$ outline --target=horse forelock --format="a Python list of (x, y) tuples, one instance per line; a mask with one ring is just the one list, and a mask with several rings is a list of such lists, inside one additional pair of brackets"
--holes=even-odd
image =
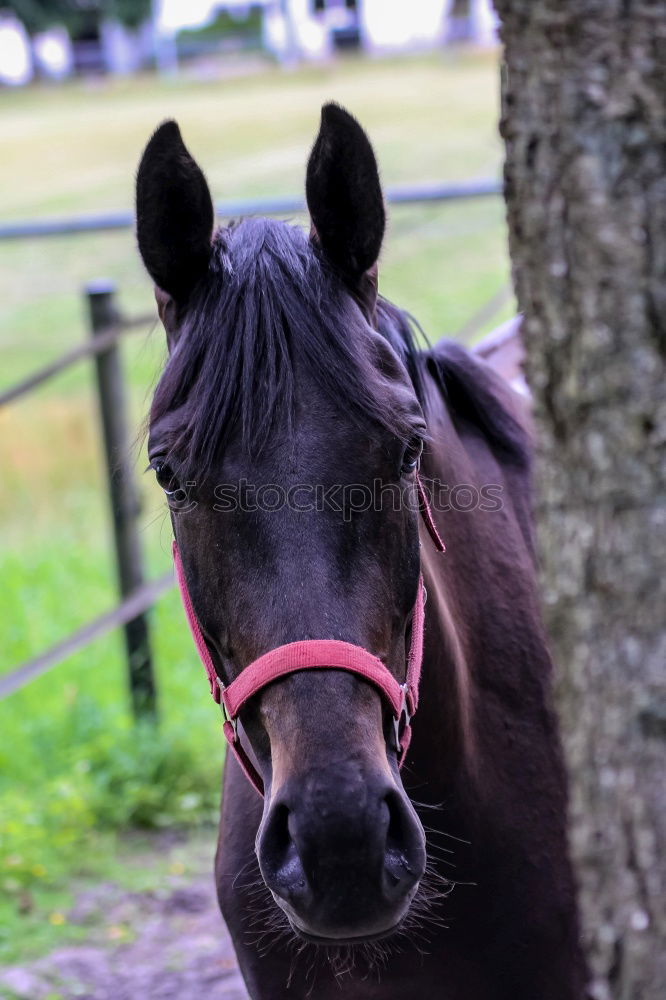
[[(191, 296), (178, 337), (156, 389), (151, 410), (151, 422), (176, 409), (182, 409), (182, 420), (173, 428), (171, 446), (179, 469), (201, 475), (209, 471), (232, 433), (239, 433), (248, 452), (257, 452), (268, 443), (271, 432), (278, 423), (289, 427), (298, 390), (296, 371), (305, 371), (318, 388), (344, 412), (361, 425), (384, 427), (406, 442), (411, 428), (387, 403), (367, 345), (371, 331), (368, 319), (336, 273), (329, 269), (301, 227), (266, 219), (247, 219), (216, 231), (208, 271)], [(418, 369), (408, 323), (399, 321), (400, 311), (381, 305), (381, 328), (409, 369), (418, 390)]]

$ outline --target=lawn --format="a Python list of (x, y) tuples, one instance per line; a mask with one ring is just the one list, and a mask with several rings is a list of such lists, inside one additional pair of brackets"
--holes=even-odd
[[(150, 131), (165, 117), (177, 118), (218, 199), (298, 193), (302, 190), (304, 166), (323, 100), (338, 99), (359, 117), (372, 136), (386, 185), (498, 176), (496, 56), (455, 51), (426, 57), (342, 62), (333, 66), (286, 73), (271, 68), (246, 78), (112, 81), (0, 92), (4, 152), (0, 166), (0, 219), (127, 209), (131, 205), (134, 170)], [(213, 709), (174, 594), (168, 594), (152, 613), (161, 718), (158, 734), (134, 730), (128, 715), (121, 637), (108, 635), (0, 705), (0, 957), (29, 947), (30, 929), (38, 922), (63, 935), (62, 922), (47, 923), (43, 916), (62, 910), (68, 880), (84, 871), (91, 877), (112, 863), (115, 832), (132, 826), (174, 826), (213, 818), (222, 748), (218, 716)], [(81, 365), (21, 402), (0, 411), (0, 516), (3, 524), (1, 673), (46, 647), (112, 604), (115, 596), (95, 404), (88, 365)], [(85, 336), (84, 282), (101, 275), (115, 279), (125, 312), (148, 312), (153, 300), (129, 231), (103, 234), (0, 243), (0, 387), (7, 386)], [(382, 292), (414, 313), (432, 339), (459, 331), (473, 313), (509, 282), (503, 207), (498, 199), (393, 209), (380, 274)], [(134, 427), (139, 428), (164, 350), (160, 331), (145, 329), (124, 345)], [(161, 495), (141, 472), (146, 460), (137, 444), (137, 471), (144, 495), (144, 545), (151, 574), (164, 571), (169, 563), (170, 530)], [(506, 303), (485, 329), (505, 318), (512, 306)]]

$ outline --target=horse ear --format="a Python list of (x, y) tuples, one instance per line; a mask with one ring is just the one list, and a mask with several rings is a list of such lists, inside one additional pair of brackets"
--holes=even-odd
[(184, 145), (178, 125), (175, 121), (165, 121), (153, 134), (143, 154), (138, 170), (136, 188), (136, 208), (138, 245), (144, 264), (157, 286), (179, 302), (185, 300), (196, 282), (207, 270), (211, 253), (211, 240), (214, 223), (214, 210), (208, 186), (203, 173)]
[(375, 155), (367, 135), (359, 124), (346, 110), (330, 102), (322, 107), (320, 130), (309, 158), (306, 176), (306, 198), (316, 237), (327, 257), (347, 277), (356, 281), (377, 263), (385, 229), (385, 210)]

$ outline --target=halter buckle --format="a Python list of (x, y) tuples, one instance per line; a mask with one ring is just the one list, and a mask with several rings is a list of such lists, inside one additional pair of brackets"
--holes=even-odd
[(403, 731), (411, 723), (411, 716), (407, 708), (408, 688), (407, 682), (400, 685), (401, 695), (401, 700), (398, 715), (393, 721), (395, 738), (395, 745), (397, 753), (401, 753), (401, 745), (400, 732), (401, 724), (404, 718), (404, 724)]
[(220, 690), (220, 704), (221, 712), (225, 723), (229, 722), (232, 727), (234, 735), (234, 741), (238, 741), (238, 717), (232, 718), (228, 712), (224, 700), (224, 694), (225, 686), (221, 679), (217, 676), (216, 680)]

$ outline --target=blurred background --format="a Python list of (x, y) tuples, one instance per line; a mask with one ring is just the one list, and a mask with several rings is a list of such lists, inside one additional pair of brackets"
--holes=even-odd
[[(445, 185), (494, 188), (500, 179), (496, 21), (487, 0), (266, 0), (260, 3), (169, 0), (24, 0), (2, 7), (0, 0), (0, 305), (0, 394), (90, 337), (85, 284), (100, 277), (113, 281), (121, 315), (130, 318), (152, 313), (152, 288), (139, 263), (130, 219), (136, 166), (151, 131), (166, 117), (177, 118), (189, 148), (206, 172), (215, 197), (223, 203), (302, 198), (304, 168), (323, 101), (338, 100), (360, 119), (374, 142), (385, 186), (411, 195)], [(132, 932), (121, 922), (96, 930), (72, 912), (80, 888), (104, 880), (138, 892), (186, 877), (202, 837), (209, 868), (223, 751), (220, 726), (174, 590), (168, 590), (150, 612), (151, 646), (157, 691), (158, 724), (133, 718), (123, 632), (114, 629), (0, 701), (0, 964), (22, 960), (54, 945), (98, 933), (121, 940)], [(1, 629), (0, 678), (113, 607), (119, 600), (93, 359), (84, 358), (35, 390), (0, 406)], [(513, 314), (503, 204), (497, 195), (393, 204), (380, 271), (380, 291), (415, 315), (431, 341), (445, 335), (471, 342)], [(170, 569), (170, 527), (163, 498), (147, 475), (140, 430), (165, 352), (162, 331), (146, 321), (121, 338), (120, 350), (133, 446), (132, 463), (142, 500), (139, 537), (147, 580)], [(85, 230), (30, 237), (51, 222)]]

